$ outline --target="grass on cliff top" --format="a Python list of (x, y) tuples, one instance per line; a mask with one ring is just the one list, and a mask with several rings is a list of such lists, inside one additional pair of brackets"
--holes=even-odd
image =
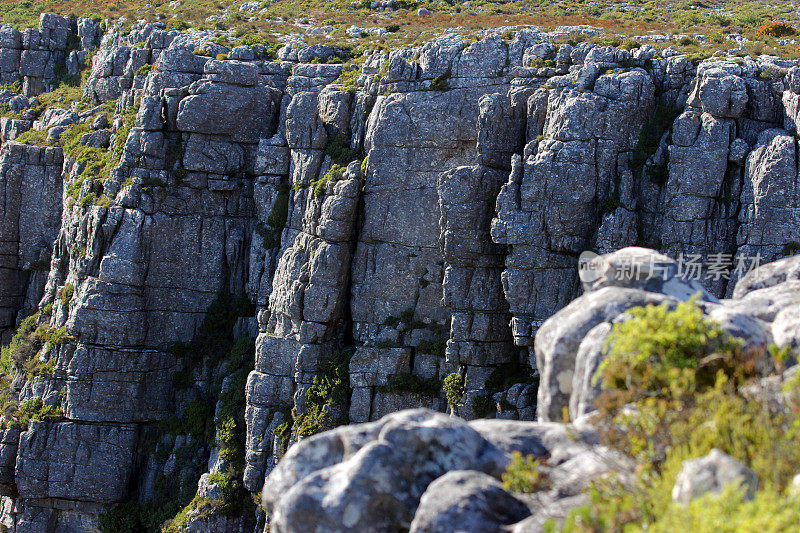
[[(316, 42), (357, 44), (364, 43), (391, 48), (424, 42), (444, 30), (455, 29), (467, 35), (478, 30), (519, 25), (535, 25), (546, 28), (584, 24), (603, 28), (608, 32), (631, 36), (652, 32), (663, 34), (702, 34), (709, 40), (708, 44), (674, 41), (670, 44), (714, 50), (732, 46), (726, 39), (727, 33), (741, 33), (767, 52), (776, 44), (769, 40), (779, 36), (760, 35), (758, 29), (766, 23), (785, 22), (800, 30), (800, 16), (790, 3), (772, 4), (757, 1), (719, 0), (701, 3), (695, 0), (659, 1), (636, 1), (622, 4), (608, 0), (523, 0), (516, 2), (473, 0), (467, 5), (450, 0), (395, 0), (402, 9), (383, 12), (369, 9), (369, 0), (362, 0), (354, 6), (351, 0), (293, 0), (263, 1), (254, 12), (240, 11), (241, 4), (234, 4), (232, 0), (184, 0), (175, 8), (166, 0), (98, 3), (81, 0), (0, 0), (0, 20), (21, 27), (36, 27), (41, 12), (109, 19), (125, 18), (129, 25), (136, 20), (163, 21), (169, 29), (197, 28), (229, 32), (234, 41), (247, 36), (260, 36), (272, 44), (286, 34), (301, 35), (310, 45)], [(352, 24), (363, 28), (381, 27), (390, 32), (384, 36), (366, 34), (353, 38), (344, 33)], [(797, 57), (797, 45), (777, 46), (779, 54), (786, 57)], [(330, 27), (328, 35), (305, 32), (308, 28)], [(420, 6), (432, 11), (429, 16), (422, 17), (416, 14)]]

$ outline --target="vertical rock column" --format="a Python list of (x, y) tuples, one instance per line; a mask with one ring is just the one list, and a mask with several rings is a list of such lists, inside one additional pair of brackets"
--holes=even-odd
[[(439, 174), (457, 167), (476, 164), (478, 103), (483, 95), (508, 91), (509, 45), (495, 36), (469, 45), (451, 34), (412, 51), (397, 51), (380, 57), (380, 65), (369, 60), (363, 71), (386, 71), (386, 76), (372, 80), (379, 95), (368, 122), (365, 146), (368, 156), (364, 197), (364, 211), (354, 264), (351, 306), (356, 352), (350, 364), (352, 392), (350, 422), (374, 420), (388, 413), (405, 408), (423, 406), (444, 410), (438, 381), (456, 368), (443, 358), (450, 327), (450, 310), (442, 304), (445, 259), (440, 244)], [(390, 381), (396, 376), (431, 385), (422, 387), (403, 387)]]
[[(275, 436), (275, 428), (282, 423), (299, 425), (308, 410), (306, 394), (318, 373), (321, 360), (342, 346), (346, 332), (350, 271), (355, 236), (354, 231), (363, 180), (357, 160), (345, 168), (336, 166), (324, 150), (329, 140), (349, 133), (351, 95), (331, 88), (320, 91), (300, 91), (293, 96), (286, 112), (286, 138), (291, 156), (291, 195), (286, 228), (281, 236), (281, 251), (273, 279), (268, 309), (260, 314), (261, 332), (257, 340), (256, 369), (249, 376), (247, 388), (247, 444), (245, 486), (252, 491), (259, 491), (266, 472), (271, 469), (285, 442)], [(336, 421), (345, 416), (344, 406), (339, 406), (339, 412), (330, 415)], [(291, 407), (293, 420), (287, 419)], [(277, 153), (271, 147), (266, 153)]]
[(440, 175), (438, 188), (441, 217), (441, 235), (445, 264), (443, 286), (444, 291), (443, 304), (451, 310), (452, 320), (446, 354), (446, 361), (465, 369), (466, 392), (458, 410), (460, 416), (470, 418), (486, 413), (474, 413), (473, 400), (485, 387), (486, 379), (497, 366), (518, 359), (518, 351), (514, 347), (509, 325), (510, 317), (501, 282), (506, 250), (504, 246), (492, 242), (490, 232), (497, 194), (508, 178), (513, 153), (522, 151), (526, 115), (525, 96), (527, 92), (517, 93), (515, 100), (500, 94), (485, 95), (479, 101), (478, 138), (477, 148), (479, 164), (473, 167), (459, 167)]
[(23, 145), (9, 142), (0, 149), (0, 197), (2, 204), (0, 211), (0, 341), (5, 345), (16, 326), (18, 313), (25, 310), (34, 311), (42, 296), (52, 253), (52, 247), (60, 229), (62, 192), (62, 149)]
[(577, 74), (576, 81), (584, 90), (573, 88), (572, 81), (562, 79), (560, 85), (532, 95), (529, 122), (536, 122), (544, 105), (546, 110), (541, 135), (525, 146), (524, 159), (516, 156), (508, 183), (504, 185), (497, 202), (498, 214), (493, 224), (492, 236), (496, 242), (508, 245), (510, 249), (503, 275), (504, 288), (513, 316), (512, 327), (515, 343), (529, 347), (530, 362), (540, 373), (538, 416), (543, 420), (561, 417), (561, 413), (551, 413), (549, 407), (552, 394), (541, 394), (555, 385), (556, 376), (550, 373), (551, 365), (533, 352), (533, 340), (535, 333), (544, 320), (569, 302), (577, 290), (577, 259), (580, 252), (592, 248), (605, 202), (621, 198), (631, 151), (635, 146), (640, 132), (654, 106), (654, 83), (646, 71), (638, 69), (620, 73), (612, 71), (599, 76), (599, 68), (587, 65)]

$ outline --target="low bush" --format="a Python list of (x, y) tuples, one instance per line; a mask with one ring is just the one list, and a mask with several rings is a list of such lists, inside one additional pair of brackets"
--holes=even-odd
[(440, 381), (437, 377), (423, 378), (411, 373), (390, 374), (387, 378), (389, 384), (378, 388), (384, 392), (403, 392), (423, 395), (434, 396), (438, 395), (442, 385)]
[(540, 461), (531, 456), (525, 456), (518, 452), (513, 452), (511, 461), (504, 472), (501, 477), (504, 489), (511, 492), (520, 493), (531, 493), (548, 489), (550, 484), (546, 477), (539, 471)]
[(759, 27), (756, 33), (757, 36), (765, 36), (778, 38), (795, 35), (797, 31), (791, 25), (785, 22), (768, 22)]
[(29, 421), (35, 421), (58, 420), (63, 417), (63, 413), (59, 407), (50, 405), (45, 405), (40, 397), (35, 397), (21, 403), (17, 412), (17, 418), (22, 428), (27, 428)]
[(446, 400), (451, 407), (457, 405), (462, 400), (465, 389), (465, 377), (455, 371), (447, 376), (446, 377), (443, 384), (443, 391), (445, 394)]
[(345, 167), (351, 162), (355, 160), (361, 159), (362, 155), (361, 151), (357, 149), (351, 149), (349, 141), (344, 134), (338, 133), (330, 139), (325, 149), (325, 154), (331, 157), (331, 160), (338, 165)]
[[(786, 520), (796, 520), (797, 499), (788, 493), (792, 478), (800, 469), (800, 447), (796, 446), (800, 430), (800, 380), (785, 383), (791, 408), (777, 413), (754, 398), (741, 395), (741, 385), (758, 376), (755, 361), (773, 359), (779, 369), (788, 358), (788, 350), (772, 347), (768, 350), (743, 350), (741, 343), (704, 316), (693, 299), (671, 309), (664, 305), (631, 309), (632, 319), (614, 324), (607, 346), (608, 355), (595, 376), (603, 381), (603, 390), (597, 401), (599, 409), (596, 421), (604, 443), (636, 459), (638, 478), (626, 485), (613, 477), (596, 480), (588, 490), (592, 504), (575, 510), (561, 527), (550, 521), (546, 531), (676, 531), (782, 531)], [(742, 462), (756, 473), (760, 484), (754, 500), (746, 503), (735, 487), (718, 496), (706, 495), (686, 508), (673, 503), (670, 493), (685, 460), (707, 455), (714, 447)]]
[[(348, 351), (335, 351), (324, 356), (319, 364), (318, 373), (314, 376), (312, 385), (306, 393), (306, 408), (304, 413), (292, 412), (293, 430), (301, 437), (307, 437), (335, 427), (348, 422), (345, 409), (350, 395), (349, 378), (349, 363), (352, 353)], [(344, 412), (341, 418), (335, 419), (333, 415), (333, 411)]]

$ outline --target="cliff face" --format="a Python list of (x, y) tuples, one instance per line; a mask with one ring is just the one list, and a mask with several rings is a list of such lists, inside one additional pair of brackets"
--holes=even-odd
[[(4, 342), (19, 324), (7, 396), (30, 421), (6, 429), (0, 442), (0, 487), (4, 496), (3, 524), (15, 531), (89, 530), (108, 506), (128, 501), (188, 503), (200, 478), (198, 498), (213, 501), (224, 491), (220, 475), (241, 484), (237, 491), (257, 493), (289, 444), (342, 423), (369, 422), (407, 407), (448, 408), (440, 384), (452, 372), (464, 377), (464, 394), (453, 408), (460, 416), (560, 420), (565, 406), (579, 411), (574, 389), (575, 361), (533, 344), (541, 324), (579, 294), (578, 255), (587, 248), (605, 252), (633, 244), (647, 244), (671, 254), (760, 254), (763, 263), (791, 252), (800, 238), (796, 126), (800, 68), (775, 58), (718, 58), (695, 66), (684, 57), (645, 47), (629, 52), (589, 44), (552, 46), (546, 34), (520, 30), (510, 42), (493, 34), (473, 43), (451, 34), (416, 48), (369, 53), (353, 83), (349, 65), (319, 63), (328, 49), (283, 47), (278, 61), (263, 60), (264, 47), (226, 49), (196, 32), (173, 32), (138, 23), (128, 35), (107, 32), (93, 60), (82, 109), (48, 111), (29, 127), (64, 132), (64, 149), (20, 145), (4, 133), (1, 155), (0, 286)], [(252, 510), (202, 514), (191, 508), (183, 519), (203, 531), (249, 529)], [(737, 273), (730, 279), (704, 280), (709, 298), (731, 295)], [(201, 47), (212, 56), (226, 52), (225, 61), (193, 53)]]
[(76, 74), (80, 66), (85, 60), (88, 51), (98, 44), (101, 34), (100, 22), (89, 19), (76, 19), (46, 13), (41, 15), (38, 28), (29, 28), (20, 32), (9, 24), (0, 24), (0, 82), (7, 84), (20, 83), (23, 94), (28, 97), (35, 96), (53, 88), (60, 77)]
[(0, 151), (2, 163), (0, 184), (2, 188), (3, 208), (0, 218), (0, 242), (3, 247), (0, 266), (0, 310), (0, 330), (4, 344), (8, 343), (16, 324), (17, 312), (35, 310), (42, 296), (50, 261), (51, 248), (60, 228), (61, 197), (63, 188), (62, 175), (63, 156), (60, 149), (29, 146), (14, 144), (5, 144)]
[[(541, 371), (562, 374), (575, 367), (569, 390), (549, 388), (545, 381), (539, 387), (550, 397), (549, 410), (569, 409), (571, 423), (491, 419), (465, 420), (422, 409), (392, 413), (375, 422), (341, 427), (302, 441), (292, 448), (266, 479), (262, 496), (264, 506), (271, 515), (270, 531), (288, 532), (321, 531), (344, 532), (369, 527), (379, 531), (398, 531), (403, 523), (411, 533), (463, 530), (534, 532), (559, 527), (547, 520), (563, 521), (576, 507), (581, 526), (594, 523), (601, 530), (608, 530), (608, 522), (592, 522), (592, 511), (607, 504), (597, 487), (617, 482), (625, 497), (640, 489), (632, 480), (641, 475), (643, 454), (620, 450), (620, 424), (633, 434), (642, 420), (633, 411), (645, 413), (647, 427), (653, 429), (646, 444), (658, 449), (668, 416), (647, 412), (643, 404), (627, 402), (619, 425), (609, 424), (607, 405), (594, 406), (602, 387), (593, 379), (601, 362), (614, 360), (605, 342), (614, 326), (634, 318), (630, 308), (653, 303), (676, 309), (694, 292), (697, 312), (742, 341), (743, 352), (754, 356), (755, 378), (737, 392), (777, 420), (795, 407), (796, 393), (785, 380), (799, 371), (794, 359), (800, 334), (797, 324), (800, 256), (779, 260), (749, 274), (737, 283), (734, 298), (721, 301), (699, 288), (697, 282), (679, 272), (678, 263), (664, 255), (639, 247), (628, 247), (592, 260), (597, 277), (584, 285), (585, 293), (543, 323), (536, 337), (536, 349), (547, 365)], [(679, 475), (664, 480), (671, 491), (663, 496), (679, 504), (676, 509), (685, 515), (687, 503), (708, 492), (717, 493), (734, 480), (754, 491), (759, 480), (751, 469), (717, 448), (683, 462)], [(526, 484), (514, 476), (515, 453), (535, 458), (537, 466), (524, 469), (531, 477)], [(715, 407), (704, 404), (700, 414), (706, 433), (715, 434), (721, 418)], [(787, 348), (789, 369), (777, 368), (766, 347), (773, 343)], [(736, 426), (751, 423), (739, 408), (730, 413)], [(624, 278), (616, 276), (632, 265), (641, 267), (641, 274)], [(658, 265), (664, 274), (657, 278), (648, 277), (650, 265)], [(639, 323), (635, 334), (649, 337), (649, 326)], [(639, 380), (632, 364), (625, 367), (630, 380)], [(655, 391), (649, 391), (647, 402), (664, 399)], [(685, 425), (686, 412), (672, 414)], [(635, 514), (620, 520), (646, 520)], [(565, 392), (570, 404), (559, 402)], [(611, 387), (603, 389), (606, 402)], [(678, 378), (669, 383), (679, 389)], [(728, 429), (720, 441), (730, 439)]]

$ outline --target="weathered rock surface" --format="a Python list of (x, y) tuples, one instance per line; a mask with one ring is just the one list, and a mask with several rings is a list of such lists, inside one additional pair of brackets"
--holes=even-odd
[[(278, 61), (267, 61), (258, 46), (228, 50), (201, 32), (167, 31), (162, 24), (135, 23), (125, 35), (114, 25), (102, 36), (97, 22), (42, 15), (38, 31), (0, 27), (0, 79), (21, 72), (25, 96), (0, 94), (17, 115), (0, 121), (0, 246), (0, 334), (5, 344), (22, 315), (38, 309), (38, 326), (65, 336), (35, 354), (35, 372), (15, 372), (11, 390), (18, 401), (40, 398), (64, 417), (3, 432), (0, 442), (0, 487), (15, 503), (3, 506), (3, 520), (22, 532), (46, 526), (81, 531), (94, 529), (100, 511), (130, 499), (147, 502), (166, 481), (193, 489), (203, 471), (232, 473), (216, 440), (163, 430), (201, 402), (218, 403), (207, 412), (222, 416), (220, 382), (234, 383), (226, 362), (206, 359), (196, 368), (172, 346), (202, 335), (207, 312), (222, 294), (245, 297), (255, 306), (236, 321), (231, 337), (255, 337), (255, 369), (235, 387), (246, 396), (243, 486), (264, 495), (276, 531), (349, 530), (366, 520), (377, 529), (440, 530), (448, 520), (525, 531), (582, 503), (585, 483), (626, 463), (598, 444), (591, 428), (547, 422), (589, 414), (598, 390), (591, 377), (602, 360), (610, 325), (634, 305), (684, 301), (697, 292), (705, 312), (751, 345), (798, 346), (798, 262), (787, 258), (748, 274), (738, 259), (758, 254), (763, 264), (798, 250), (796, 131), (800, 102), (797, 67), (776, 78), (773, 58), (713, 59), (695, 66), (685, 56), (658, 57), (652, 46), (630, 51), (586, 44), (553, 46), (542, 32), (520, 30), (510, 42), (494, 34), (473, 43), (451, 34), (409, 49), (370, 52), (351, 92), (337, 83), (342, 65), (316, 62), (339, 53), (327, 45), (281, 47)], [(94, 105), (116, 101), (113, 117), (106, 107), (50, 108), (39, 115), (32, 96), (46, 89), (62, 65), (71, 74), (100, 41), (83, 94)], [(113, 169), (99, 177), (61, 150), (10, 143), (27, 129), (49, 129), (50, 140), (79, 123), (82, 147), (112, 148)], [(514, 450), (545, 459), (552, 487), (525, 501), (505, 493), (494, 480)], [(496, 417), (471, 423), (422, 410), (390, 414), (411, 407), (447, 410), (440, 382), (455, 371), (464, 378), (464, 393), (451, 410), (465, 418)], [(317, 397), (331, 357), (349, 356), (331, 402)], [(241, 530), (245, 519), (194, 513), (190, 528)], [(323, 413), (326, 426), (364, 422), (309, 438), (304, 416)], [(466, 507), (435, 495), (453, 483), (463, 489)], [(580, 253), (592, 248), (602, 255), (579, 278)], [(696, 274), (674, 260), (698, 254), (707, 265)], [(231, 52), (224, 62), (192, 52), (202, 46), (213, 56)], [(217, 493), (220, 486), (202, 481), (198, 494)], [(665, 254), (627, 246), (653, 246)]]
[(76, 19), (48, 13), (41, 13), (39, 21), (38, 29), (30, 28), (21, 32), (9, 24), (0, 25), (0, 83), (22, 82), (23, 93), (28, 96), (34, 96), (52, 88), (52, 83), (56, 80), (59, 64), (63, 64), (71, 53), (87, 51), (97, 46), (100, 22), (89, 19)]
[(672, 490), (672, 499), (684, 505), (707, 493), (719, 494), (727, 486), (733, 484), (741, 485), (745, 490), (746, 499), (752, 499), (758, 484), (758, 480), (755, 474), (741, 463), (717, 449), (712, 449), (708, 455), (695, 459), (684, 461), (683, 465)]
[[(521, 520), (549, 502), (568, 501), (574, 506), (583, 503), (584, 499), (573, 499), (589, 481), (612, 470), (624, 472), (630, 463), (596, 444), (596, 435), (589, 427), (493, 420), (468, 422), (419, 408), (392, 414), (376, 422), (343, 427), (301, 441), (293, 447), (267, 478), (262, 492), (263, 504), (272, 514), (271, 531), (346, 531), (354, 528), (375, 531), (396, 531), (399, 524), (410, 524), (411, 531), (471, 531), (480, 525), (481, 530), (493, 531)], [(547, 460), (554, 486), (531, 502), (522, 500), (505, 491), (497, 480), (513, 452), (528, 454)]]
[(53, 245), (59, 231), (61, 222), (62, 178), (63, 155), (61, 149), (29, 146), (8, 142), (0, 150), (0, 195), (3, 205), (0, 215), (0, 338), (5, 345), (16, 327), (20, 315), (27, 315), (37, 308), (43, 293)]
[(568, 407), (571, 418), (580, 417), (593, 410), (592, 403), (602, 385), (592, 378), (604, 356), (605, 340), (613, 323), (624, 318), (625, 311), (631, 307), (652, 304), (675, 305), (696, 295), (706, 314), (732, 335), (744, 339), (745, 345), (764, 349), (774, 342), (780, 347), (796, 345), (796, 315), (794, 311), (800, 292), (800, 282), (786, 278), (796, 261), (789, 258), (757, 269), (741, 280), (734, 292), (736, 298), (720, 301), (680, 271), (678, 263), (661, 254), (641, 248), (628, 248), (593, 259), (583, 272), (586, 293), (555, 314), (542, 325), (536, 338), (537, 362), (541, 375), (538, 397), (538, 417), (541, 421), (562, 419), (564, 409)]
[(453, 531), (474, 531), (499, 532), (503, 526), (515, 523), (529, 515), (530, 511), (525, 504), (502, 489), (502, 485), (495, 479), (484, 473), (472, 471), (451, 471), (431, 483), (423, 495), (409, 531), (423, 533), (441, 533)]

